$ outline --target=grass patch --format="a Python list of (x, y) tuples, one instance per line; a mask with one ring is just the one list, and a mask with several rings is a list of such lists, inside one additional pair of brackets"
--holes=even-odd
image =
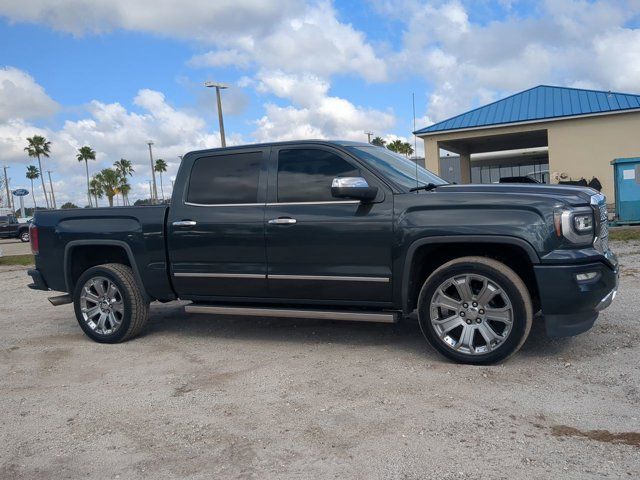
[(620, 228), (622, 229), (609, 230), (609, 239), (616, 241), (634, 241), (632, 240), (640, 241), (640, 228)]
[(9, 256), (4, 257), (0, 257), (0, 265), (5, 266), (19, 265), (26, 266), (35, 264), (34, 256), (30, 254), (25, 255)]

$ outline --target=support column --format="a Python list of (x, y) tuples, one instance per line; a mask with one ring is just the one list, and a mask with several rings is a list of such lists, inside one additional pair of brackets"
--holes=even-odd
[(435, 139), (431, 139), (427, 137), (424, 138), (425, 156), (425, 165), (428, 170), (438, 175), (440, 174), (440, 155), (438, 143)]
[(459, 152), (460, 160), (461, 184), (467, 184), (471, 183), (471, 169), (470, 154), (466, 152)]

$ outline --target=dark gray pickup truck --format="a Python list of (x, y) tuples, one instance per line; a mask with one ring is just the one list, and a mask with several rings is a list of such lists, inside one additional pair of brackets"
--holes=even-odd
[(31, 288), (67, 292), (50, 300), (55, 304), (74, 303), (77, 321), (87, 335), (98, 342), (113, 343), (133, 338), (145, 326), (150, 301), (190, 300), (187, 312), (357, 321), (396, 322), (416, 310), (421, 330), (433, 347), (453, 361), (480, 364), (498, 362), (518, 350), (527, 338), (533, 321), (544, 321), (548, 336), (573, 336), (591, 328), (600, 312), (615, 298), (618, 274), (617, 259), (608, 247), (606, 198), (589, 188), (540, 185), (451, 185), (414, 163), (383, 148), (352, 142), (303, 141), (254, 145), (192, 152), (184, 156), (175, 184), (171, 206), (131, 207), (37, 212), (30, 231), (36, 261)]

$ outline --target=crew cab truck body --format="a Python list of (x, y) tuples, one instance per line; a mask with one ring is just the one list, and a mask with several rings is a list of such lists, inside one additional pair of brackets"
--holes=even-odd
[(616, 295), (618, 264), (608, 245), (605, 197), (588, 188), (541, 185), (449, 185), (428, 171), (383, 148), (352, 142), (301, 141), (254, 145), (192, 152), (184, 156), (177, 176), (170, 206), (128, 207), (37, 212), (31, 230), (37, 268), (30, 270), (34, 288), (67, 293), (50, 299), (55, 305), (73, 301), (79, 325), (92, 340), (113, 343), (131, 338), (143, 328), (151, 301), (191, 300), (187, 312), (394, 322), (417, 310), (422, 333), (437, 350), (454, 361), (483, 364), (499, 361), (516, 351), (526, 339), (535, 313), (540, 312), (549, 336), (571, 336), (588, 330)]

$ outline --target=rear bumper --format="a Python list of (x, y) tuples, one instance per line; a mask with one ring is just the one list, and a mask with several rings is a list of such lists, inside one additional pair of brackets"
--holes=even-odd
[[(574, 265), (541, 265), (534, 267), (535, 274), (541, 301), (542, 313), (544, 317), (547, 335), (554, 337), (563, 337), (577, 335), (590, 329), (597, 319), (599, 312), (608, 307), (616, 296), (618, 284), (618, 270), (616, 261), (614, 268), (603, 262)], [(595, 273), (595, 278), (581, 281), (577, 279), (577, 274)]]
[(27, 272), (34, 282), (27, 286), (32, 289), (39, 290), (43, 290), (48, 291), (49, 289), (42, 275), (39, 270), (35, 269), (29, 269)]

